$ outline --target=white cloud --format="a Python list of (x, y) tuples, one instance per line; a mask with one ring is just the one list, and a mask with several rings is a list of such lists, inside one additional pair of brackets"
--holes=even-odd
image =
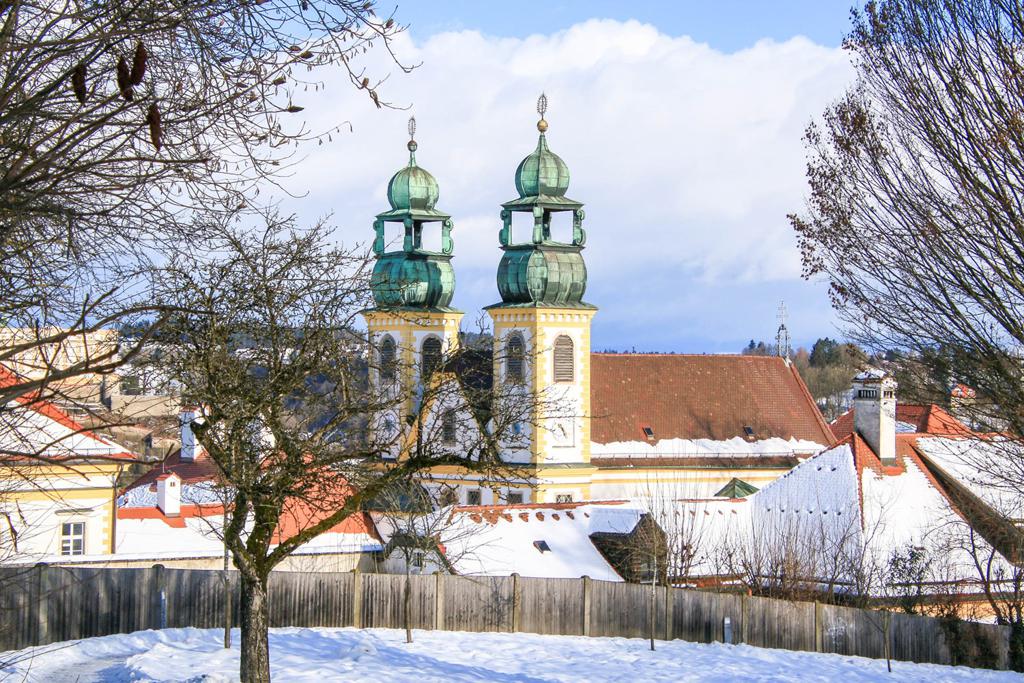
[[(499, 203), (516, 197), (512, 179), (517, 164), (536, 144), (534, 103), (541, 89), (550, 97), (548, 143), (572, 169), (570, 196), (587, 204), (589, 300), (605, 309), (623, 308), (608, 319), (620, 319), (638, 293), (673, 293), (686, 289), (670, 307), (680, 316), (706, 309), (718, 286), (785, 284), (788, 291), (799, 276), (799, 256), (786, 213), (800, 208), (805, 191), (802, 133), (807, 123), (843, 91), (853, 74), (843, 51), (820, 46), (800, 37), (780, 43), (765, 40), (739, 52), (725, 54), (685, 37), (671, 37), (638, 22), (591, 20), (561, 32), (519, 39), (495, 38), (471, 31), (438, 34), (420, 43), (407, 34), (396, 46), (404, 62), (422, 64), (410, 74), (393, 73), (381, 92), (392, 102), (411, 105), (418, 121), (419, 163), (436, 175), (442, 189), (439, 207), (455, 216), (457, 302), (473, 319), (476, 309), (498, 299), (492, 277), (500, 256), (497, 241)], [(405, 121), (410, 112), (377, 110), (343, 82), (330, 82), (325, 92), (297, 92), (294, 99), (315, 114), (314, 129), (351, 120), (355, 133), (335, 135), (332, 143), (316, 147), (286, 186), (309, 195), (295, 206), (308, 219), (332, 209), (344, 241), (370, 241), (373, 215), (386, 208), (386, 181), (405, 161)], [(372, 74), (389, 68), (379, 52), (366, 63)], [(808, 289), (826, 319), (828, 305), (816, 287)], [(611, 333), (606, 344), (623, 345)], [(700, 309), (686, 304), (700, 299)], [(678, 334), (688, 334), (692, 320)]]

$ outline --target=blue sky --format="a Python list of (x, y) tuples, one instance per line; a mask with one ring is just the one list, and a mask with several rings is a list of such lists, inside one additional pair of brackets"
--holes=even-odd
[(295, 92), (296, 103), (306, 105), (314, 131), (349, 123), (327, 145), (312, 147), (289, 187), (303, 198), (290, 203), (303, 221), (330, 214), (341, 242), (369, 244), (373, 215), (386, 209), (387, 179), (405, 163), (406, 121), (411, 112), (418, 118), (419, 163), (436, 175), (442, 192), (438, 207), (455, 217), (456, 306), (467, 312), (464, 327), (472, 329), (482, 307), (496, 302), (498, 205), (515, 197), (512, 177), (517, 164), (536, 144), (534, 101), (543, 89), (550, 99), (548, 144), (567, 162), (573, 176), (568, 196), (587, 204), (588, 301), (600, 307), (593, 329), (594, 349), (696, 352), (737, 352), (750, 339), (774, 339), (778, 301), (786, 300), (794, 343), (806, 345), (818, 337), (839, 335), (823, 284), (802, 281), (796, 241), (785, 215), (801, 209), (806, 191), (802, 135), (808, 123), (849, 86), (853, 75), (848, 56), (839, 46), (848, 25), (849, 5), (844, 2), (528, 2), (509, 3), (454, 1), (401, 3), (395, 15), (411, 27), (394, 46), (401, 62), (418, 66), (406, 75), (378, 51), (367, 56), (364, 64), (370, 77), (387, 77), (380, 92), (401, 109), (378, 110), (338, 79), (326, 78), (326, 90)]
[(851, 0), (633, 0), (595, 0), (557, 1), (520, 0), (516, 2), (477, 0), (413, 0), (408, 2), (384, 3), (382, 8), (395, 7), (400, 21), (409, 25), (415, 34), (425, 36), (447, 31), (476, 30), (493, 35), (523, 37), (536, 33), (550, 33), (592, 18), (605, 18), (623, 21), (632, 19), (651, 24), (670, 35), (687, 35), (725, 51), (732, 51), (746, 47), (765, 37), (781, 41), (801, 34), (822, 45), (838, 46), (847, 29)]

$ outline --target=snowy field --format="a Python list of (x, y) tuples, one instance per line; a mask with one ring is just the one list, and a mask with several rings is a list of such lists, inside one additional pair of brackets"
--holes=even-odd
[[(377, 682), (381, 681), (531, 683), (582, 681), (715, 681), (837, 681), (853, 683), (868, 681), (987, 682), (1024, 680), (1018, 674), (895, 662), (893, 675), (887, 674), (884, 661), (716, 644), (708, 645), (680, 642), (657, 642), (658, 651), (650, 653), (647, 641), (634, 639), (417, 631), (413, 645), (405, 644), (403, 630), (316, 629), (287, 628), (271, 631), (272, 675), (275, 683), (332, 681)], [(15, 652), (0, 653), (0, 661), (22, 660), (0, 669), (0, 680), (54, 683), (101, 681), (202, 681), (215, 682), (237, 680), (238, 648), (226, 651), (217, 645), (222, 632), (214, 630), (171, 629), (89, 639)]]

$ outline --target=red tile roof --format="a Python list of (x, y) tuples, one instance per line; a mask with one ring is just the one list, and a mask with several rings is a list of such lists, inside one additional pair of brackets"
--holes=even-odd
[(674, 438), (723, 440), (745, 435), (744, 426), (752, 427), (755, 440), (774, 437), (804, 439), (828, 446), (836, 440), (794, 366), (781, 358), (768, 356), (713, 355), (608, 354), (596, 353), (591, 356), (591, 382), (592, 442), (646, 441), (642, 427), (651, 426), (655, 440)]
[[(967, 435), (972, 433), (968, 427), (940, 406), (933, 404), (926, 405), (897, 403), (896, 412), (896, 420), (914, 425), (916, 434), (949, 435)], [(853, 433), (854, 429), (855, 412), (852, 408), (838, 417), (830, 426), (836, 439), (841, 440)]]
[(186, 484), (192, 484), (209, 481), (217, 481), (219, 472), (218, 467), (205, 451), (201, 449), (194, 460), (182, 460), (180, 449), (166, 458), (126, 487), (126, 491), (142, 486), (153, 485), (163, 474), (175, 473)]
[[(20, 396), (16, 399), (21, 405), (59, 424), (75, 433), (94, 440), (105, 445), (113, 445), (110, 441), (83, 426), (57, 405), (40, 397), (38, 392), (31, 392)], [(19, 381), (19, 375), (0, 363), (0, 389), (16, 385)], [(103, 455), (88, 456), (84, 459), (103, 460), (137, 460), (138, 456), (131, 452), (125, 451)], [(68, 454), (63, 454), (52, 459), (63, 461), (78, 459)]]

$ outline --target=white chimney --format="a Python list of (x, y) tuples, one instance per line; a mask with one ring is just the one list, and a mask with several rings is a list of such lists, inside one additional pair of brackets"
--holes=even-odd
[(157, 505), (164, 515), (170, 517), (180, 515), (181, 487), (181, 480), (176, 473), (166, 473), (157, 478)]
[(872, 368), (857, 374), (852, 382), (855, 431), (863, 438), (885, 465), (896, 465), (896, 397), (897, 381), (880, 369)]
[(180, 414), (181, 442), (180, 460), (188, 462), (194, 461), (202, 448), (197, 442), (195, 435), (191, 427), (193, 422), (201, 419), (198, 408), (183, 408)]

